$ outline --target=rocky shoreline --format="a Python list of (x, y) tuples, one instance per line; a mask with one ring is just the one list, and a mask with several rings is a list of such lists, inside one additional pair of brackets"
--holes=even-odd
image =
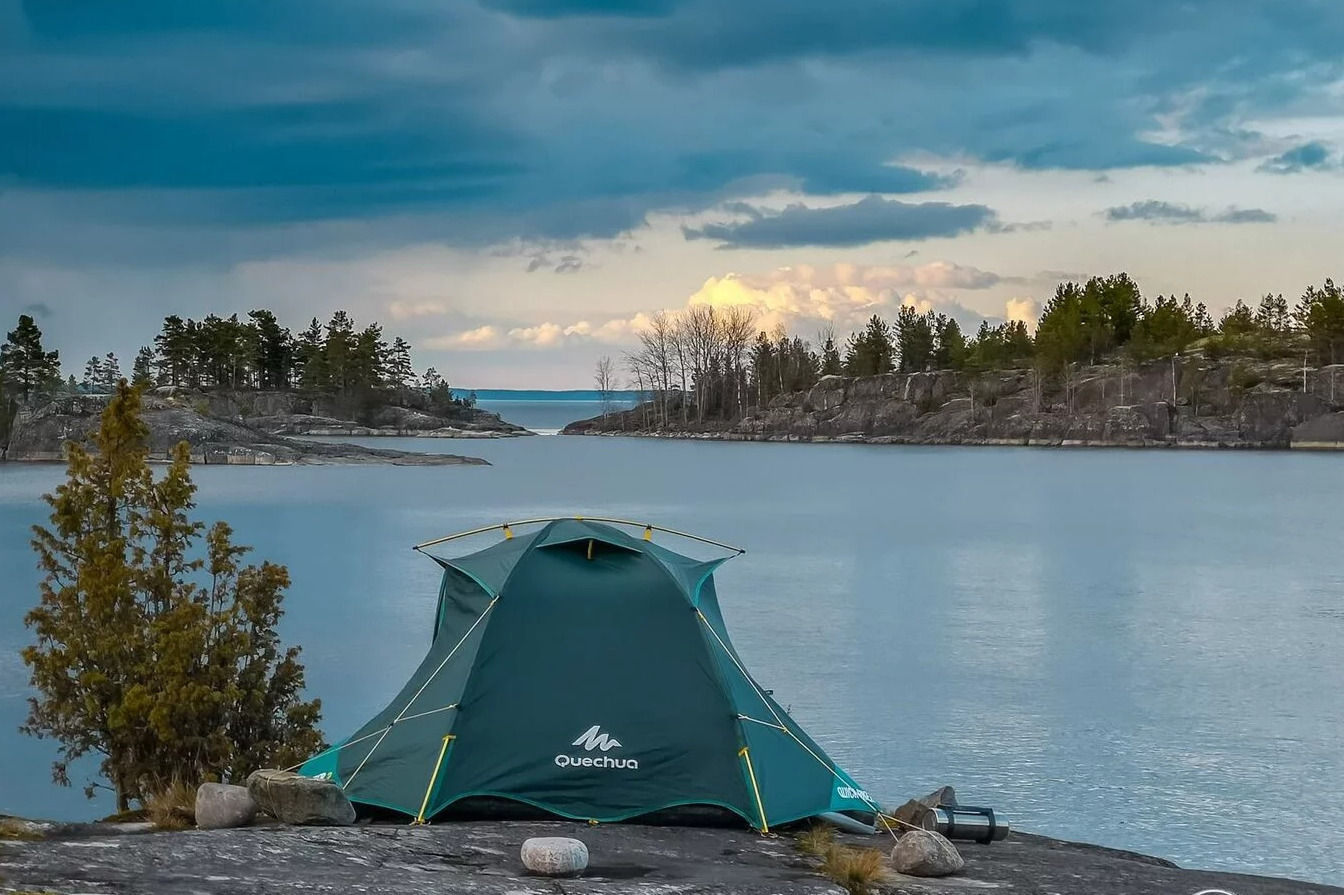
[[(351, 444), (308, 441), (284, 431), (305, 431), (303, 420), (316, 418), (301, 414), (261, 417), (238, 412), (232, 396), (225, 394), (210, 395), (178, 389), (157, 389), (143, 397), (143, 418), (149, 429), (149, 451), (151, 460), (164, 460), (178, 442), (188, 442), (193, 463), (211, 465), (376, 464), (429, 466), (458, 465), (488, 465), (484, 459), (459, 455), (392, 450)], [(7, 461), (50, 462), (63, 460), (66, 441), (84, 439), (95, 429), (111, 395), (74, 395), (59, 397), (43, 405), (20, 410), (13, 425), (8, 446), (0, 456)], [(518, 428), (482, 411), (484, 417), (467, 420), (472, 437), (509, 436)], [(445, 422), (430, 416), (429, 422)]]
[[(597, 895), (840, 895), (845, 891), (818, 873), (816, 859), (800, 852), (790, 833), (762, 836), (748, 830), (620, 824), (592, 826), (575, 822), (471, 821), (420, 826), (365, 824), (349, 827), (287, 827), (268, 825), (222, 830), (151, 832), (146, 824), (44, 825), (38, 839), (0, 839), (0, 891), (37, 891), (59, 893), (197, 893), (217, 895), (270, 892), (522, 895), (569, 893)], [(1344, 889), (1292, 880), (1184, 869), (1159, 858), (1014, 832), (1007, 840), (987, 845), (960, 844), (966, 867), (956, 876), (937, 879), (892, 875), (871, 890), (877, 893), (960, 893), (983, 890), (1070, 895), (1129, 895), (1146, 892), (1187, 895), (1214, 888), (1241, 895), (1339, 895)], [(518, 856), (522, 841), (534, 836), (570, 836), (586, 842), (592, 859), (587, 872), (578, 880), (543, 879), (527, 874)], [(846, 835), (837, 838), (845, 845), (890, 850), (889, 838)]]
[(670, 397), (667, 424), (657, 424), (662, 408), (652, 401), (634, 409), (569, 424), (563, 434), (602, 434), (745, 441), (942, 445), (1074, 446), (1344, 450), (1344, 364), (1306, 370), (1290, 364), (1254, 361), (1212, 362), (1192, 360), (1184, 368), (1165, 360), (1142, 366), (1098, 365), (1073, 372), (1066, 381), (1044, 381), (1029, 369), (976, 373), (944, 371), (859, 377), (826, 376), (809, 390), (782, 395), (734, 420), (695, 422), (689, 405), (683, 423), (680, 396)]

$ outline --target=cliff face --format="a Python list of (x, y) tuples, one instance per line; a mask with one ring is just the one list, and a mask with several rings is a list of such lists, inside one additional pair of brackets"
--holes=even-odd
[[(194, 462), (206, 464), (263, 465), (278, 463), (382, 463), (427, 465), (485, 462), (474, 458), (373, 449), (351, 445), (311, 442), (279, 435), (250, 424), (245, 417), (227, 418), (213, 414), (211, 402), (199, 393), (163, 388), (142, 397), (143, 418), (149, 430), (149, 451), (151, 459), (164, 459), (181, 440), (189, 444)], [(20, 410), (12, 425), (8, 448), (1, 456), (9, 460), (61, 460), (66, 441), (83, 441), (96, 429), (111, 395), (78, 395), (60, 397), (44, 405)]]
[(1029, 370), (979, 374), (944, 371), (851, 378), (830, 375), (808, 391), (784, 395), (732, 422), (648, 429), (642, 424), (653, 415), (645, 408), (572, 424), (564, 430), (572, 435), (612, 431), (759, 440), (939, 444), (997, 444), (1344, 448), (1344, 365), (1308, 370), (1305, 392), (1301, 366), (1244, 361), (1220, 363), (1191, 361), (1179, 366), (1163, 360), (1137, 368), (1105, 365), (1078, 370), (1064, 382), (1045, 383)]

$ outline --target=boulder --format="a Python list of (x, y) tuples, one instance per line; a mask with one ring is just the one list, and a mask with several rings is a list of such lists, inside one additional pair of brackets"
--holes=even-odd
[(248, 826), (257, 815), (258, 805), (246, 787), (215, 783), (204, 783), (197, 790), (195, 805), (195, 824), (201, 829), (219, 829)]
[(524, 866), (533, 873), (548, 876), (571, 876), (582, 872), (588, 865), (589, 856), (587, 848), (583, 842), (575, 839), (563, 837), (539, 837), (526, 839), (521, 848), (521, 859)]
[(260, 809), (283, 823), (305, 825), (349, 825), (355, 821), (355, 810), (342, 789), (332, 781), (309, 778), (287, 771), (263, 769), (254, 772), (248, 777), (247, 789)]
[(907, 875), (925, 877), (947, 876), (963, 869), (964, 860), (952, 843), (939, 833), (929, 830), (913, 830), (901, 835), (891, 853), (891, 861), (897, 871)]
[(933, 809), (941, 805), (956, 806), (957, 802), (954, 788), (950, 786), (943, 786), (921, 798), (910, 800), (889, 814), (900, 822), (901, 827), (907, 829), (912, 827), (930, 830), (935, 829), (936, 821)]

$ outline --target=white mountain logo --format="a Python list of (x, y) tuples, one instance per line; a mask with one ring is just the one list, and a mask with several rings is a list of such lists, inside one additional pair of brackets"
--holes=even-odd
[(621, 742), (600, 731), (600, 725), (593, 725), (571, 744), (575, 746), (581, 746), (590, 752), (599, 748), (604, 753), (614, 748), (622, 747)]
[(575, 755), (557, 754), (553, 759), (555, 766), (563, 768), (583, 768), (639, 770), (639, 761), (634, 758), (617, 758), (606, 755), (610, 750), (623, 748), (623, 743), (601, 730), (601, 725), (593, 725), (570, 744), (574, 747), (581, 747), (588, 753), (599, 752), (599, 755)]

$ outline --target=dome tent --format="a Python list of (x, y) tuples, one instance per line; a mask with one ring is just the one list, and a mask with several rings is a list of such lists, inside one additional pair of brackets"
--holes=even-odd
[(733, 812), (758, 829), (830, 812), (871, 813), (872, 801), (747, 673), (727, 634), (715, 594), (713, 572), (727, 557), (702, 562), (652, 543), (653, 525), (637, 538), (601, 521), (575, 518), (550, 520), (533, 533), (513, 535), (517, 523), (501, 526), (506, 538), (474, 554), (453, 558), (433, 557), (444, 571), (429, 652), (399, 694), (353, 735), (302, 764), (300, 774), (335, 780), (355, 804), (396, 811), (424, 822), (465, 798), (490, 797), (521, 802), (563, 817), (611, 822), (681, 806), (715, 806)]

